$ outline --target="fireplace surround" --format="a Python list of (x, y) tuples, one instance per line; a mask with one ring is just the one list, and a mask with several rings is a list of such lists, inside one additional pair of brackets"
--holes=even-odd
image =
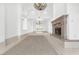
[(57, 18), (53, 21), (52, 22), (52, 34), (58, 37), (60, 37), (66, 39), (67, 33), (67, 29), (66, 31), (67, 28), (67, 24), (66, 26), (67, 22), (67, 15), (63, 15)]

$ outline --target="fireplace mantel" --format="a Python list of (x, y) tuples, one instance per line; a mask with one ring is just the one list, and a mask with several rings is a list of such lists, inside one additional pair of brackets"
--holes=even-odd
[[(68, 15), (63, 15), (55, 19), (53, 19), (55, 20), (51, 22), (54, 24), (59, 23), (59, 22), (64, 21), (65, 17), (66, 19)], [(62, 19), (63, 19), (63, 20), (62, 21)]]

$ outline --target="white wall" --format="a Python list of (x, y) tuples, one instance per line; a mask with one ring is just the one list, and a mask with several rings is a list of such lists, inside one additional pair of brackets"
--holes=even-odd
[(67, 13), (69, 14), (68, 18), (67, 22), (68, 20), (67, 31), (67, 38), (71, 40), (79, 40), (79, 3), (69, 3), (71, 4), (67, 4)]
[(6, 15), (5, 19), (6, 17), (6, 27), (5, 25), (6, 29), (5, 27), (6, 31), (6, 39), (10, 38), (14, 36), (17, 36), (18, 31), (17, 33), (18, 20), (18, 15), (17, 4), (13, 3), (6, 3), (5, 7), (6, 9), (5, 8), (6, 12), (5, 15)]
[(66, 6), (67, 8), (66, 3), (54, 3), (53, 6), (53, 20), (56, 18), (61, 16), (62, 15), (66, 14), (67, 12)]
[(0, 43), (4, 41), (5, 41), (5, 9), (4, 4), (0, 3)]

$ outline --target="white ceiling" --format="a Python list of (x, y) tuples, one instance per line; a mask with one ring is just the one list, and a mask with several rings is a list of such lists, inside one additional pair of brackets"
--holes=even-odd
[(23, 14), (24, 12), (25, 16), (29, 18), (36, 19), (37, 19), (40, 15), (42, 19), (52, 19), (53, 17), (53, 3), (47, 3), (47, 6), (45, 10), (41, 11), (37, 10), (33, 7), (33, 3), (23, 3), (22, 6)]

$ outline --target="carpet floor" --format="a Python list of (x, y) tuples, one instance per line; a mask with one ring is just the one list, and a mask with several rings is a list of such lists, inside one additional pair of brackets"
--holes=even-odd
[(38, 35), (34, 36), (32, 35), (27, 37), (18, 44), (10, 49), (6, 52), (5, 51), (4, 55), (57, 55), (57, 53), (52, 46), (45, 37), (41, 35)]

